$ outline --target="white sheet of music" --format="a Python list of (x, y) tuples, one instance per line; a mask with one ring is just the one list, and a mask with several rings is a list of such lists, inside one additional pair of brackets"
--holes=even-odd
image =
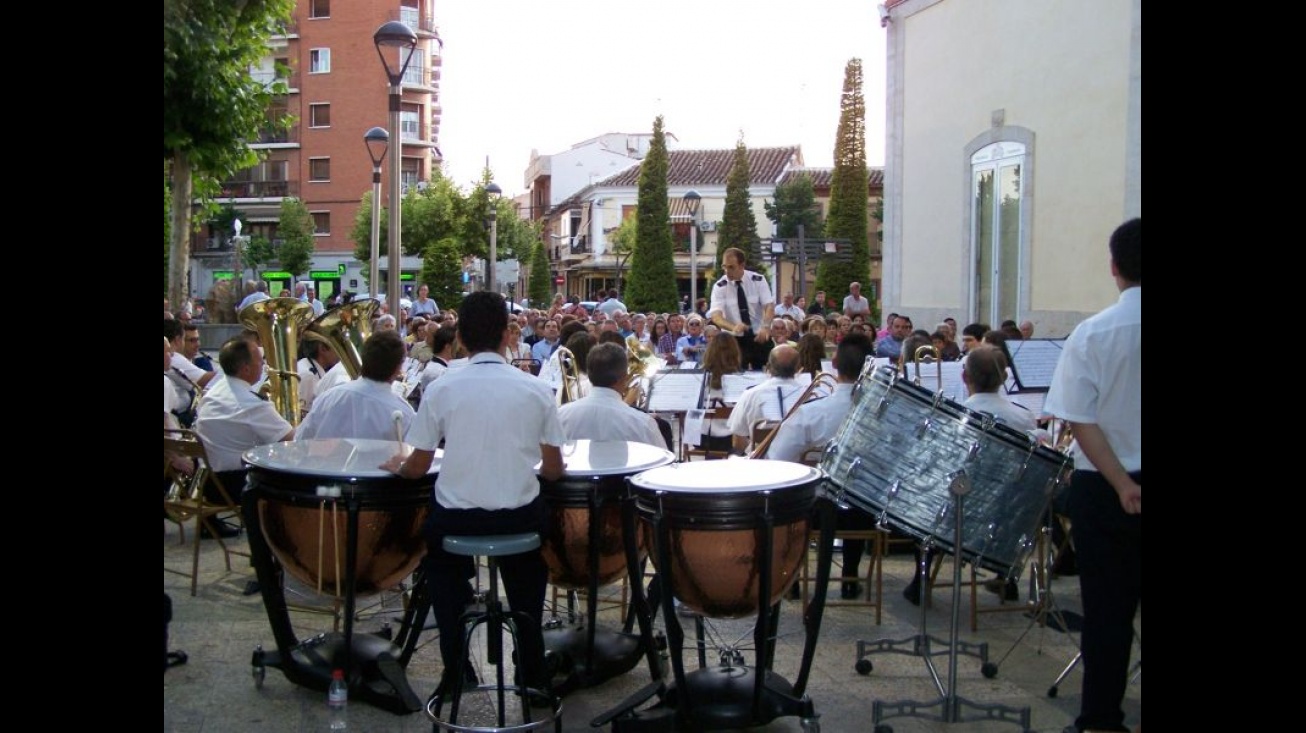
[(704, 419), (706, 411), (703, 409), (693, 409), (686, 412), (681, 433), (682, 442), (687, 445), (697, 446), (700, 444)]
[(1006, 395), (1008, 399), (1029, 409), (1036, 417), (1036, 419), (1044, 419), (1051, 416), (1045, 414), (1043, 408), (1047, 392), (1037, 391), (1039, 392), (1017, 392)]
[(648, 387), (648, 399), (646, 409), (650, 412), (686, 412), (700, 408), (705, 384), (706, 373), (702, 371), (680, 370), (660, 371), (652, 380)]
[(727, 374), (722, 376), (722, 388), (723, 394), (722, 401), (726, 404), (731, 405), (736, 404), (745, 389), (765, 381), (768, 377), (765, 372), (757, 371), (750, 371), (737, 374)]
[(1007, 340), (1006, 345), (1012, 357), (1013, 367), (1021, 389), (1027, 390), (1048, 389), (1051, 384), (1054, 371), (1064, 346), (1065, 339), (1031, 339), (1027, 340)]
[(951, 362), (915, 363), (906, 364), (909, 381), (915, 384), (919, 366), (919, 385), (933, 393), (939, 391), (940, 370), (942, 379), (942, 391), (946, 397), (958, 402), (964, 401), (968, 395), (961, 374), (962, 363), (958, 361)]

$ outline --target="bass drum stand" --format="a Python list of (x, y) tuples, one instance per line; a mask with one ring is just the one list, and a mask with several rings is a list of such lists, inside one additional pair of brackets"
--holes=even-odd
[[(999, 704), (981, 704), (957, 696), (957, 658), (960, 653), (978, 657), (987, 666), (987, 644), (971, 645), (958, 640), (960, 619), (964, 498), (973, 487), (964, 469), (951, 474), (948, 490), (953, 498), (954, 517), (953, 578), (954, 591), (952, 600), (949, 639), (928, 636), (926, 629), (927, 610), (925, 600), (928, 584), (927, 550), (933, 541), (927, 539), (918, 568), (921, 616), (919, 633), (905, 640), (858, 641), (856, 670), (861, 674), (869, 674), (873, 665), (864, 657), (879, 652), (896, 653), (922, 657), (940, 697), (931, 701), (874, 701), (872, 707), (872, 722), (875, 733), (892, 733), (892, 727), (880, 721), (896, 717), (919, 717), (953, 723), (975, 720), (997, 720), (1020, 725), (1024, 733), (1031, 733), (1031, 707), (1016, 708)], [(949, 663), (947, 686), (943, 685), (932, 658), (946, 652), (930, 648), (932, 644), (946, 646)], [(977, 715), (965, 716), (966, 709), (977, 711)]]
[(256, 687), (262, 688), (267, 666), (279, 668), (292, 683), (323, 691), (328, 689), (334, 668), (343, 669), (350, 686), (350, 695), (389, 712), (402, 715), (423, 710), (423, 702), (411, 688), (404, 671), (416, 647), (419, 634), (431, 607), (422, 571), (415, 572), (413, 594), (403, 616), (398, 637), (393, 643), (381, 634), (353, 634), (355, 607), (355, 569), (358, 547), (359, 499), (345, 498), (348, 526), (346, 541), (345, 594), (343, 633), (322, 633), (302, 641), (294, 633), (284, 592), (284, 571), (276, 560), (263, 534), (258, 508), (261, 491), (251, 484), (243, 493), (242, 506), (254, 566), (277, 647), (277, 651), (265, 651), (260, 644), (253, 653), (251, 664)]

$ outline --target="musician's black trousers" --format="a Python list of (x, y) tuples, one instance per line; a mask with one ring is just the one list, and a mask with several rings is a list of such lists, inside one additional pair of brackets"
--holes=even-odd
[[(459, 619), (473, 599), (473, 590), (469, 580), (475, 576), (474, 558), (447, 553), (442, 544), (444, 535), (463, 536), (501, 535), (544, 531), (547, 518), (543, 497), (538, 497), (530, 504), (512, 510), (447, 509), (432, 501), (432, 511), (424, 529), (428, 552), (424, 560), (429, 591), (438, 627), (441, 652), (446, 677), (452, 674), (451, 681), (459, 681), (462, 630)], [(528, 613), (536, 622), (518, 628), (517, 653), (525, 685), (547, 691), (550, 681), (545, 670), (541, 625), (547, 582), (547, 569), (539, 549), (527, 553), (496, 558), (503, 580), (502, 586), (511, 610)]]
[[(1141, 515), (1126, 515), (1114, 489), (1097, 471), (1076, 470), (1072, 473), (1068, 505), (1079, 576), (1084, 614), (1084, 626), (1081, 640), (1083, 672), (1081, 713), (1075, 722), (1079, 730), (1125, 730), (1123, 705), (1134, 631), (1134, 618), (1141, 604)], [(1129, 475), (1141, 485), (1141, 470)]]

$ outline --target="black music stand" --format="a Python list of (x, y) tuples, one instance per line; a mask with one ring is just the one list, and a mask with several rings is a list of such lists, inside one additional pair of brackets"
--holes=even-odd
[[(698, 632), (700, 669), (686, 673), (683, 660), (684, 634), (675, 611), (671, 580), (670, 531), (660, 517), (653, 518), (653, 530), (660, 571), (650, 585), (663, 614), (673, 676), (668, 683), (664, 660), (660, 660), (652, 626), (655, 612), (642, 584), (643, 566), (638, 557), (636, 503), (634, 495), (623, 499), (622, 521), (626, 540), (627, 563), (632, 582), (632, 602), (644, 641), (652, 682), (591, 722), (592, 728), (612, 723), (612, 733), (649, 733), (746, 728), (764, 725), (781, 716), (798, 716), (804, 733), (820, 733), (819, 716), (805, 691), (824, 608), (824, 593), (816, 594), (804, 614), (805, 640), (799, 672), (793, 684), (771, 671), (779, 622), (780, 603), (771, 604), (772, 525), (768, 515), (759, 529), (762, 546), (756, 551), (761, 559), (758, 617), (754, 627), (756, 668), (745, 667), (741, 655), (723, 653), (720, 667), (705, 667), (701, 616), (694, 621)], [(825, 587), (829, 579), (835, 523), (834, 504), (820, 497), (811, 511), (820, 529), (817, 564), (817, 586)], [(640, 711), (635, 709), (656, 696), (659, 702)]]
[[(872, 707), (872, 721), (875, 733), (892, 733), (892, 726), (881, 724), (884, 719), (899, 717), (916, 717), (933, 719), (948, 723), (964, 722), (968, 720), (997, 720), (1020, 725), (1025, 733), (1030, 733), (1031, 707), (1016, 708), (999, 704), (981, 704), (957, 696), (957, 657), (962, 653), (978, 657), (987, 665), (987, 644), (973, 645), (959, 641), (964, 498), (971, 491), (971, 481), (963, 468), (951, 474), (948, 489), (953, 498), (954, 521), (953, 568), (954, 591), (952, 600), (949, 639), (928, 636), (926, 629), (927, 610), (925, 600), (928, 584), (928, 550), (933, 541), (927, 540), (918, 566), (921, 616), (919, 633), (904, 640), (857, 641), (857, 672), (868, 675), (872, 667), (866, 656), (880, 652), (905, 654), (922, 657), (940, 696), (932, 701), (905, 700), (888, 702), (875, 700)], [(949, 661), (948, 677), (946, 689), (941, 680), (931, 657), (947, 653)], [(977, 715), (966, 717), (966, 709), (977, 711)], [(934, 649), (932, 645), (946, 646), (946, 650)]]

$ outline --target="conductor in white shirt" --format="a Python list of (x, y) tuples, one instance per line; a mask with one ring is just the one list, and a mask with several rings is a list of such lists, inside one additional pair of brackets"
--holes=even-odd
[(558, 416), (567, 440), (617, 440), (647, 443), (659, 448), (666, 448), (666, 443), (653, 416), (624, 402), (629, 377), (627, 349), (614, 343), (601, 343), (591, 349), (585, 359), (591, 388), (586, 396), (559, 408)]

